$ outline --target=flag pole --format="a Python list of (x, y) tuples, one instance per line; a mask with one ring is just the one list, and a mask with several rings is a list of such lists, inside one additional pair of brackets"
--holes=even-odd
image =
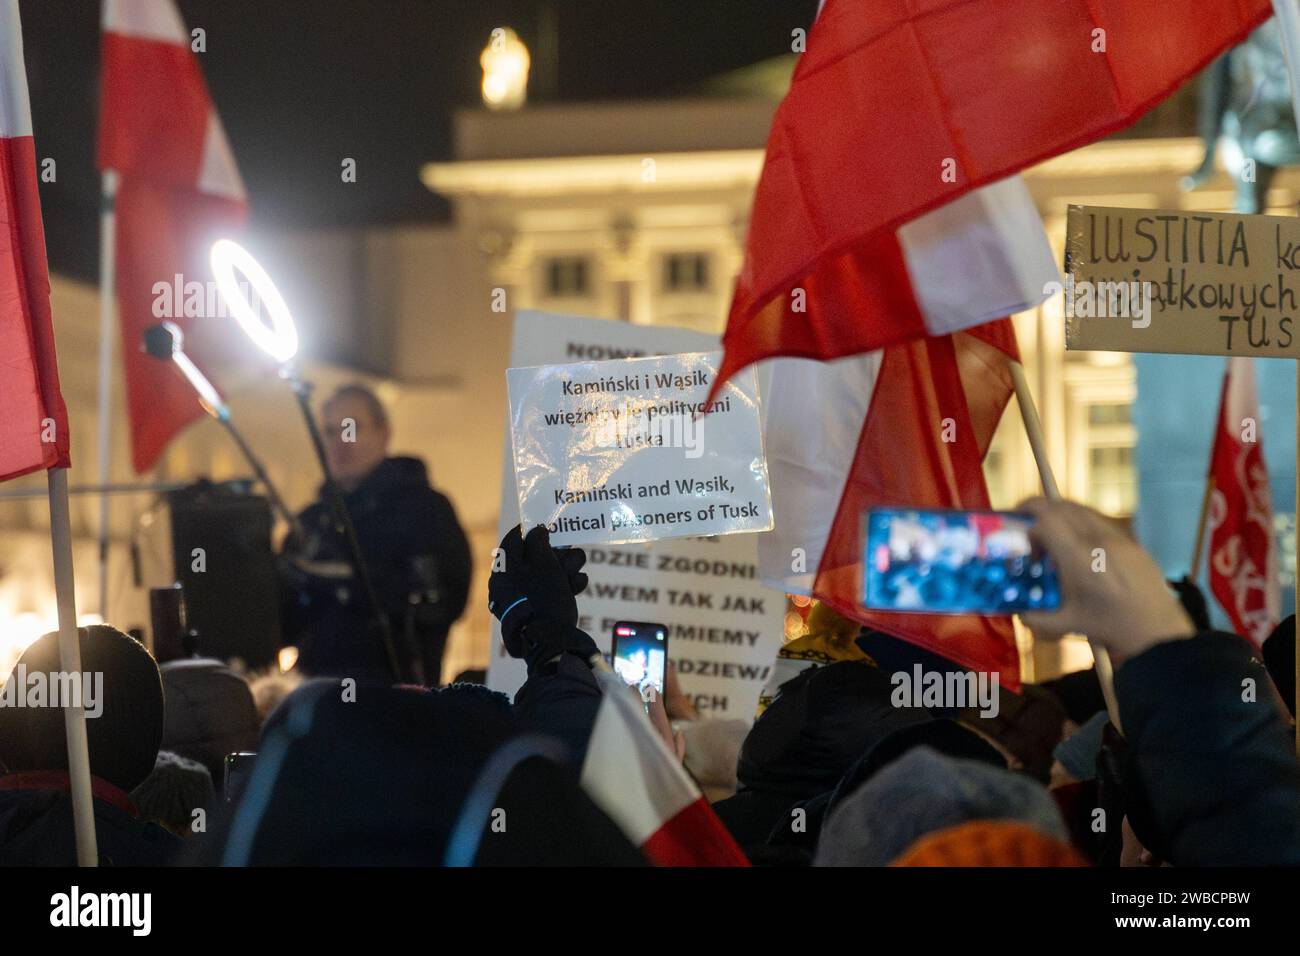
[[(104, 170), (101, 177), (100, 239), (99, 273), (100, 287), (100, 319), (99, 332), (97, 438), (98, 484), (102, 487), (109, 486), (111, 477), (112, 358), (114, 327), (113, 316), (115, 292), (115, 204), (119, 176), (115, 170)], [(100, 495), (98, 534), (98, 603), (101, 619), (107, 622), (109, 618), (108, 576), (110, 517), (110, 499), (107, 493)]]
[[(79, 633), (77, 624), (67, 470), (57, 467), (47, 470), (52, 546), (58, 622), (59, 667), (63, 675), (82, 675)], [(75, 699), (63, 705), (78, 866), (95, 868), (98, 859), (85, 712), (82, 699)]]
[[(1023, 366), (1019, 361), (1009, 359), (1008, 363), (1012, 378), (1014, 390), (1024, 426), (1038, 469), (1045, 496), (1052, 500), (1062, 499), (1048, 455), (1046, 441), (1042, 426)], [(1118, 704), (1114, 689), (1113, 668), (1107, 649), (1088, 638), (1094, 659), (1098, 678), (1106, 704), (1111, 723), (1122, 733)]]
[(1214, 489), (1214, 477), (1211, 469), (1206, 475), (1189, 572), (1189, 578), (1194, 584), (1197, 580), (1203, 552), (1209, 509)]

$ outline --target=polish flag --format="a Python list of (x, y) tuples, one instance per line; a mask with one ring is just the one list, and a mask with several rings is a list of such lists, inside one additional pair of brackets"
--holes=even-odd
[(70, 466), (67, 412), (60, 392), (50, 302), (50, 285), (38, 189), (37, 168), (25, 70), (18, 0), (0, 0), (0, 481), (39, 470)]
[(1280, 593), (1272, 522), (1271, 493), (1259, 432), (1260, 416), (1254, 364), (1251, 358), (1234, 357), (1227, 360), (1211, 462), (1212, 489), (1209, 516), (1209, 577), (1211, 590), (1231, 620), (1234, 631), (1261, 646), (1280, 620)]
[(918, 269), (905, 227), (925, 214), (1063, 152), (1088, 144), (1130, 124), (1271, 15), (1267, 0), (1087, 0), (827, 0), (813, 26), (786, 95), (774, 118), (752, 212), (745, 256), (730, 310), (718, 383), (755, 361), (782, 355), (826, 359), (857, 354), (927, 335), (946, 333), (1008, 314), (932, 308), (928, 282), (946, 283), (945, 276)]
[(981, 464), (1012, 388), (1008, 364), (1017, 352), (1008, 316), (1043, 302), (1045, 284), (1059, 279), (1038, 217), (1016, 173), (1130, 124), (1270, 15), (1269, 0), (1184, 0), (1172, 16), (1167, 0), (888, 0), (825, 0), (772, 126), (724, 338), (725, 356), (713, 389), (751, 363), (774, 358), (767, 395), (766, 440), (776, 531), (760, 537), (760, 571), (771, 585), (814, 595), (849, 617), (923, 646), (970, 668), (999, 671), (1008, 687), (1019, 683), (1010, 619), (877, 614), (861, 607), (861, 512), (875, 505), (970, 508), (988, 506)]
[(790, 593), (814, 596), (848, 618), (927, 649), (970, 670), (998, 674), (1001, 685), (1015, 692), (1020, 685), (1019, 656), (1011, 619), (1005, 616), (887, 613), (862, 607), (864, 561), (860, 528), (864, 513), (874, 507), (922, 507), (983, 510), (991, 507), (981, 466), (1003, 411), (1014, 391), (1007, 360), (1019, 358), (1011, 320), (1002, 319), (948, 335), (927, 337), (869, 353), (822, 362), (784, 357), (768, 363), (770, 378), (765, 389), (765, 439), (775, 524), (774, 531), (758, 536), (759, 574), (768, 586)]
[[(204, 412), (193, 390), (167, 364), (147, 356), (141, 349), (143, 330), (165, 319), (177, 323), (185, 333), (187, 353), (211, 376), (211, 363), (222, 355), (222, 331), (205, 307), (211, 274), (206, 255), (213, 241), (236, 231), (247, 218), (246, 194), (228, 142), (191, 45), (191, 38), (172, 0), (105, 0), (103, 11), (101, 97), (98, 155), (99, 169), (116, 171), (121, 176), (116, 201), (116, 281), (134, 469), (140, 473), (152, 468), (174, 435)], [(200, 290), (203, 295), (190, 297), (187, 290)]]
[(637, 693), (612, 672), (599, 668), (594, 671), (603, 693), (581, 773), (581, 786), (652, 863), (659, 866), (748, 866), (749, 862), (687, 773), (652, 726)]

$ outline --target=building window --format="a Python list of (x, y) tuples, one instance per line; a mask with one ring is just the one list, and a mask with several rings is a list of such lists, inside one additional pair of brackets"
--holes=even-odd
[(1132, 447), (1128, 445), (1093, 445), (1089, 450), (1088, 496), (1089, 504), (1105, 513), (1117, 516), (1132, 515), (1136, 505), (1136, 484)]
[(589, 295), (591, 286), (590, 267), (589, 258), (581, 256), (564, 256), (545, 259), (543, 271), (545, 295), (549, 298), (566, 298), (583, 297)]
[(706, 292), (710, 290), (710, 256), (704, 253), (673, 253), (665, 256), (663, 262), (663, 290), (668, 293), (689, 293)]
[(1093, 382), (1090, 399), (1082, 396), (1083, 453), (1086, 466), (1086, 503), (1112, 517), (1121, 518), (1131, 516), (1136, 508), (1138, 489), (1135, 461), (1136, 429), (1133, 423), (1131, 400), (1117, 401), (1102, 388), (1100, 382)]
[(1121, 426), (1127, 426), (1132, 424), (1131, 413), (1131, 405), (1127, 403), (1096, 403), (1088, 406), (1088, 422), (1090, 427)]

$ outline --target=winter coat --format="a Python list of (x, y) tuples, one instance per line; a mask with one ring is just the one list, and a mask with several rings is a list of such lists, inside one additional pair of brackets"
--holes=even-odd
[(1245, 640), (1233, 634), (1208, 632), (1191, 639), (1162, 643), (1123, 663), (1114, 674), (1122, 727), (1152, 818), (1167, 849), (1169, 862), (1179, 865), (1300, 865), (1300, 770), (1290, 729), (1284, 720), (1266, 674)]
[[(0, 866), (75, 866), (77, 862), (75, 832), (68, 772), (62, 771), (40, 771), (0, 776)], [(91, 779), (99, 861), (101, 866), (163, 866), (171, 861), (183, 845), (181, 839), (158, 825), (141, 820), (127, 793), (97, 777)]]
[[(413, 659), (422, 662), (425, 683), (437, 684), (447, 632), (466, 607), (472, 568), (469, 543), (448, 499), (430, 486), (424, 463), (415, 458), (397, 457), (385, 459), (357, 487), (343, 496), (378, 600), (385, 610), (404, 671), (402, 679), (411, 679)], [(299, 667), (305, 674), (384, 680), (392, 678), (369, 604), (359, 581), (354, 580), (345, 537), (337, 527), (324, 489), (320, 499), (300, 514), (305, 541), (288, 540), (281, 563), (286, 591), (285, 639), (299, 647)], [(413, 594), (423, 601), (413, 605)]]

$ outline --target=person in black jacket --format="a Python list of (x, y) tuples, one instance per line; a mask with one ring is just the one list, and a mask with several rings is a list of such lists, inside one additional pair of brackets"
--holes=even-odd
[(351, 565), (346, 539), (324, 488), (319, 500), (301, 513), (302, 541), (291, 535), (283, 550), (281, 565), (286, 594), (286, 641), (299, 647), (298, 667), (306, 674), (381, 680), (399, 679), (437, 685), (448, 631), (465, 608), (472, 571), (469, 543), (449, 500), (431, 487), (424, 464), (413, 457), (388, 457), (391, 431), (386, 411), (375, 394), (360, 384), (341, 387), (323, 406), (321, 426), (330, 471), (343, 493), (376, 596), (387, 618), (399, 657), (400, 675), (391, 674), (373, 609)]
[[(129, 794), (152, 774), (163, 733), (163, 690), (156, 662), (144, 646), (111, 626), (99, 625), (79, 629), (83, 703), (87, 711), (86, 725), (99, 862), (100, 866), (151, 866), (169, 863), (182, 847), (180, 838), (142, 817)], [(0, 700), (0, 866), (75, 866), (77, 858), (63, 708), (29, 700), (17, 707), (16, 695), (38, 685), (37, 674), (51, 687), (61, 668), (57, 633), (50, 633), (29, 646), (6, 681), (6, 694)]]
[(1084, 633), (1107, 648), (1116, 669), (1114, 681), (1127, 766), (1124, 801), (1142, 812), (1125, 811), (1143, 842), (1162, 859), (1177, 865), (1300, 865), (1300, 761), (1296, 760), (1289, 717), (1248, 642), (1238, 635), (1197, 630), (1185, 609), (1167, 588), (1158, 565), (1144, 550), (1101, 514), (1075, 503), (1034, 499), (1021, 506), (1038, 518), (1031, 536), (1056, 562), (1065, 602), (1056, 612), (1025, 614), (1024, 621), (1039, 637)]

